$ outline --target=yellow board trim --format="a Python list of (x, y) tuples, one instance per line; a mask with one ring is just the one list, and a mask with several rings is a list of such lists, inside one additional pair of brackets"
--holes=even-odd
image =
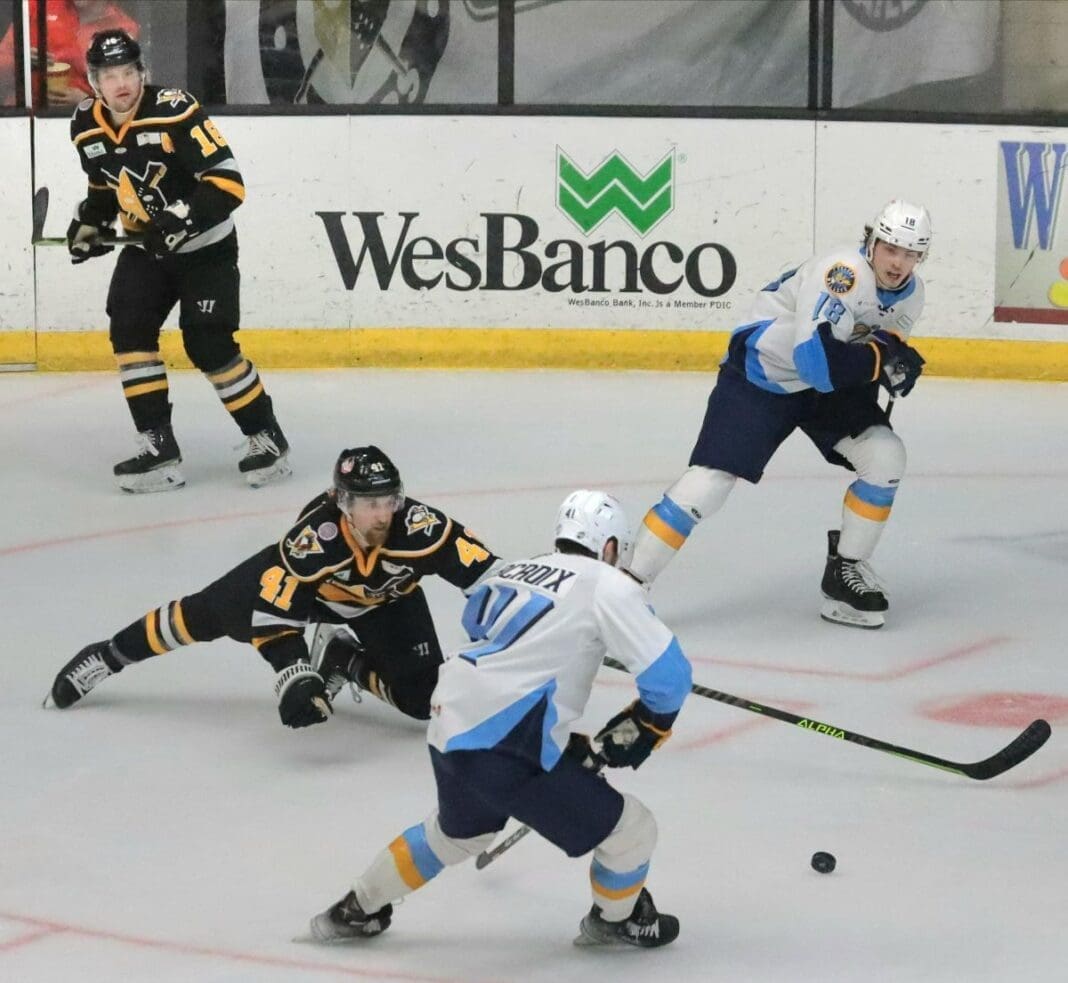
[[(244, 329), (237, 335), (245, 355), (261, 369), (369, 367), (451, 369), (573, 369), (687, 371), (714, 372), (725, 351), (729, 334), (724, 332), (583, 329), (439, 328)], [(1068, 381), (1068, 342), (916, 337), (914, 342), (927, 360), (925, 375), (943, 377)], [(114, 360), (106, 332), (34, 332), (0, 330), (0, 363), (36, 363), (38, 369), (48, 371), (114, 370)], [(161, 336), (161, 355), (169, 367), (191, 368), (177, 331), (168, 330)]]

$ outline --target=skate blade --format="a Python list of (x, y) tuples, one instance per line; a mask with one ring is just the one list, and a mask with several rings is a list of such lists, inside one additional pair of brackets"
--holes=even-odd
[(285, 458), (281, 458), (272, 466), (245, 473), (244, 476), (250, 487), (259, 488), (282, 479), (291, 475), (292, 471)]
[(118, 476), (119, 487), (125, 492), (133, 494), (142, 494), (162, 492), (180, 489), (185, 486), (185, 479), (177, 465), (169, 465), (164, 467), (138, 475), (126, 475)]
[(55, 702), (52, 696), (51, 690), (49, 690), (41, 704), (42, 708), (47, 709), (56, 708)]
[(821, 610), (821, 618), (826, 621), (847, 626), (868, 629), (877, 629), (882, 627), (885, 623), (884, 613), (859, 611), (844, 603), (830, 600), (825, 600)]

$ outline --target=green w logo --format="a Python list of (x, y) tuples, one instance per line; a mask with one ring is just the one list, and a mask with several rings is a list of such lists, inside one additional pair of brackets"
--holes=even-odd
[(670, 152), (645, 175), (641, 175), (617, 150), (589, 174), (583, 173), (563, 151), (557, 148), (557, 206), (566, 215), (588, 236), (611, 212), (616, 212), (641, 236), (646, 235), (673, 207), (674, 149)]

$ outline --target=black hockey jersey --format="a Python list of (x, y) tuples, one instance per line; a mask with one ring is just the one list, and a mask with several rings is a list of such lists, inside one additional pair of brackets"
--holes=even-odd
[[(422, 577), (436, 574), (461, 589), (469, 588), (499, 560), (480, 540), (441, 511), (409, 497), (394, 517), (384, 546), (366, 550), (357, 543), (333, 497), (325, 493), (310, 504), (275, 549), (263, 553), (272, 563), (265, 563), (252, 616), (252, 643), (267, 657), (262, 647), (287, 641), (287, 659), (305, 657), (302, 628), (310, 622), (346, 623), (414, 591)], [(275, 664), (279, 653), (273, 651), (268, 660)]]
[(244, 199), (245, 191), (241, 173), (228, 143), (194, 97), (181, 89), (146, 85), (132, 117), (116, 129), (101, 99), (84, 99), (75, 110), (71, 122), (71, 137), (90, 188), (78, 216), (85, 223), (106, 226), (119, 217), (128, 232), (142, 231), (165, 208), (180, 200), (189, 205), (198, 234), (178, 249), (179, 253), (191, 252), (222, 240), (234, 230), (231, 213)]

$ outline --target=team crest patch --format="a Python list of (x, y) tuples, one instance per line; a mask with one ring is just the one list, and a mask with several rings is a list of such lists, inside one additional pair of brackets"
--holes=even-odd
[(825, 285), (832, 294), (843, 295), (851, 291), (856, 282), (856, 271), (845, 263), (837, 263), (830, 268), (825, 275)]
[(422, 504), (415, 504), (410, 507), (405, 518), (406, 527), (409, 535), (422, 531), (429, 537), (436, 525), (440, 524), (441, 520), (426, 506)]
[(157, 105), (168, 103), (174, 108), (181, 104), (189, 101), (189, 96), (184, 90), (173, 88), (161, 90), (157, 95)]
[(329, 542), (335, 539), (338, 534), (338, 526), (332, 522), (322, 522), (316, 531), (318, 539)]
[(285, 545), (290, 554), (297, 559), (302, 559), (311, 554), (320, 554), (324, 552), (316, 533), (310, 526), (305, 526), (295, 538), (286, 541)]
[(88, 158), (93, 158), (104, 155), (106, 152), (106, 148), (102, 142), (96, 142), (85, 146), (85, 153)]

